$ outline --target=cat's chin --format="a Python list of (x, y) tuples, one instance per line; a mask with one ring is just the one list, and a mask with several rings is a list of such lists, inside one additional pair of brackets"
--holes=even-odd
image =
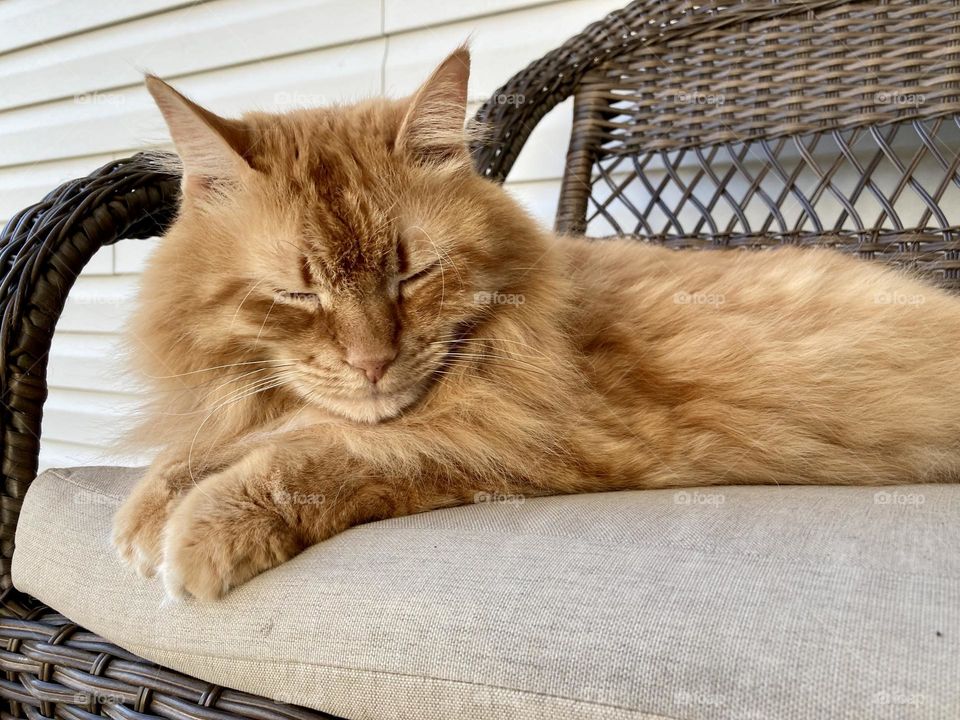
[(309, 401), (330, 413), (353, 422), (367, 424), (376, 424), (393, 419), (418, 399), (419, 393), (414, 390), (407, 390), (398, 392), (361, 395), (354, 397), (342, 395), (312, 395)]

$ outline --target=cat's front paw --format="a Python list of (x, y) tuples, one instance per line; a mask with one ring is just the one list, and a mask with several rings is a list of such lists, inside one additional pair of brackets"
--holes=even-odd
[(141, 485), (121, 505), (114, 516), (111, 541), (121, 560), (143, 577), (153, 577), (162, 559), (162, 544), (163, 530), (175, 498), (163, 488)]
[(215, 477), (191, 491), (171, 515), (164, 532), (162, 574), (167, 594), (176, 599), (192, 596), (202, 600), (214, 600), (253, 577), (284, 562), (300, 552), (306, 544), (291, 525), (262, 498), (251, 497), (242, 483), (224, 482)]

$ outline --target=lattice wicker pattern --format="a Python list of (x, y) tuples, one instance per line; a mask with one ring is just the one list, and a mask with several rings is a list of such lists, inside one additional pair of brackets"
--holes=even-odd
[(955, 119), (960, 109), (960, 2), (920, 3), (892, 0), (881, 4), (779, 2), (774, 16), (761, 14), (768, 2), (743, 3), (730, 14), (722, 12), (689, 24), (681, 32), (659, 29), (639, 44), (588, 71), (577, 86), (574, 128), (558, 219), (559, 229), (601, 236), (629, 234), (677, 248), (766, 247), (784, 243), (828, 245), (917, 270), (942, 285), (960, 290), (957, 232), (960, 221), (960, 130)]
[(880, 259), (921, 272), (942, 285), (960, 290), (960, 226), (960, 156), (949, 150), (960, 140), (960, 128), (952, 117), (883, 127), (834, 132), (636, 155), (612, 155), (597, 162), (592, 175), (586, 222), (590, 235), (635, 235), (676, 248), (739, 247), (761, 248), (783, 244), (822, 244), (871, 259)]

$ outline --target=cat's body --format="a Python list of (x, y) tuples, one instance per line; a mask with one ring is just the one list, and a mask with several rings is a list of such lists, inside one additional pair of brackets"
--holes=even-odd
[(142, 308), (131, 329), (134, 348), (157, 393), (144, 431), (165, 448), (115, 520), (115, 541), (122, 556), (148, 575), (161, 566), (170, 593), (212, 598), (307, 547), (360, 522), (497, 497), (725, 483), (883, 483), (956, 480), (960, 474), (960, 406), (943, 387), (960, 348), (960, 300), (891, 270), (824, 250), (680, 253), (633, 242), (559, 238), (541, 229), (498, 187), (472, 174), (462, 132), (467, 57), (463, 50), (450, 57), (411, 101), (369, 103), (350, 108), (223, 121), (200, 110), (155, 81), (151, 88), (167, 118), (185, 165), (185, 207), (145, 273)]

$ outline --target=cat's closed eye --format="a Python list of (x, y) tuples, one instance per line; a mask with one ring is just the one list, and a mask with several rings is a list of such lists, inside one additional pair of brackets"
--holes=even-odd
[(440, 261), (436, 260), (428, 265), (415, 270), (402, 276), (399, 280), (400, 289), (412, 287), (419, 281), (424, 279), (440, 268)]

